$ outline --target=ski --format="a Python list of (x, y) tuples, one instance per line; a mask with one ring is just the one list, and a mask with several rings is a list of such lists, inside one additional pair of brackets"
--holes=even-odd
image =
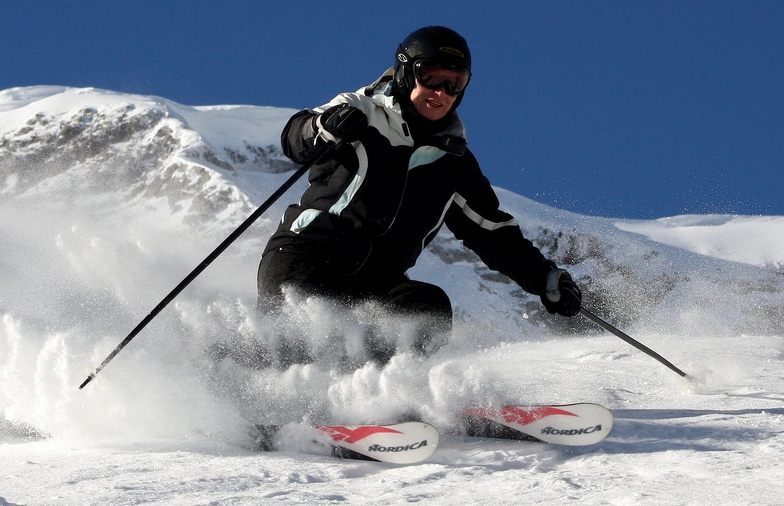
[(597, 404), (589, 403), (579, 403), (564, 405), (547, 405), (531, 406), (507, 405), (496, 407), (468, 407), (463, 412), (465, 420), (465, 431), (468, 436), (536, 441), (569, 446), (582, 446), (595, 444), (605, 439), (612, 429), (614, 418), (609, 410)]
[(292, 439), (322, 447), (326, 446), (331, 448), (331, 455), (340, 458), (367, 460), (396, 464), (411, 464), (423, 461), (432, 455), (437, 449), (440, 439), (440, 434), (436, 428), (424, 422), (413, 421), (386, 425), (340, 425), (314, 426), (298, 424), (291, 424), (281, 427), (274, 426), (256, 425), (258, 449), (266, 451), (286, 449), (285, 440), (292, 441)]
[[(432, 425), (419, 421), (412, 421), (385, 425), (333, 425), (315, 426), (300, 424), (288, 424), (283, 426), (255, 425), (256, 448), (265, 451), (293, 449), (307, 453), (328, 453), (336, 458), (367, 460), (396, 464), (414, 464), (429, 458), (437, 450), (440, 440), (439, 431)], [(483, 407), (468, 407), (463, 410), (464, 429), (467, 436), (474, 437), (523, 440), (570, 446), (582, 446), (595, 444), (605, 439), (612, 429), (614, 419), (611, 412), (598, 404), (586, 403), (563, 405), (542, 405), (532, 406), (510, 405)]]

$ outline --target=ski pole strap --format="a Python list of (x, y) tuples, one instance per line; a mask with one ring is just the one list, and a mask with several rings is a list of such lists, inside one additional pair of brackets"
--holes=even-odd
[(561, 298), (561, 294), (559, 286), (560, 279), (562, 275), (567, 273), (567, 271), (560, 269), (553, 269), (547, 274), (546, 281), (546, 295), (549, 300), (553, 302), (559, 302)]

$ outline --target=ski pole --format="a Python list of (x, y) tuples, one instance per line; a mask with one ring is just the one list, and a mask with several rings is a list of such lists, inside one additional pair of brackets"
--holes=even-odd
[(585, 308), (580, 308), (580, 314), (606, 330), (610, 332), (658, 361), (681, 376), (688, 378), (687, 374), (660, 355), (646, 346), (626, 334), (597, 316)]
[(181, 292), (221, 254), (287, 191), (302, 175), (323, 158), (340, 147), (342, 141), (335, 143), (330, 143), (326, 145), (310, 158), (277, 190), (233, 232), (192, 271), (136, 326), (88, 377), (79, 387), (80, 390), (93, 380), (100, 371), (148, 324)]

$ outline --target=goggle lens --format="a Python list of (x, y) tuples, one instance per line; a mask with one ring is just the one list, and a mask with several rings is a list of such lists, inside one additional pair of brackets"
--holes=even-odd
[(470, 73), (464, 69), (436, 63), (424, 61), (418, 61), (414, 66), (414, 74), (417, 80), (424, 86), (430, 89), (437, 90), (444, 87), (446, 93), (453, 96), (459, 95), (464, 92), (470, 79)]

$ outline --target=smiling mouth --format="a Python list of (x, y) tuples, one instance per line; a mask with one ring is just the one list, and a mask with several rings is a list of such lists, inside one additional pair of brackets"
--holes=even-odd
[(427, 105), (433, 108), (439, 108), (443, 107), (444, 104), (440, 102), (436, 101), (432, 99), (428, 99), (430, 100), (427, 100)]

